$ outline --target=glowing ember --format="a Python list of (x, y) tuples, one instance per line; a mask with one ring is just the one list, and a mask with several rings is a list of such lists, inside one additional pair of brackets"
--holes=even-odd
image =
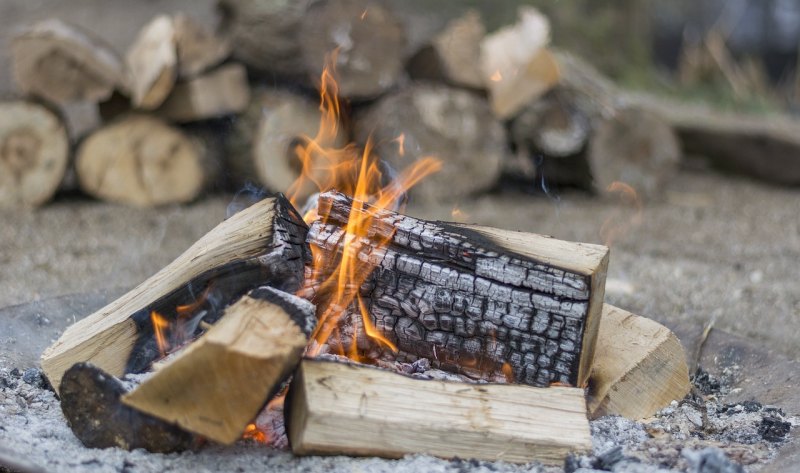
[(264, 444), (268, 443), (268, 438), (265, 432), (259, 430), (257, 426), (253, 423), (246, 425), (245, 431), (244, 431), (241, 438), (252, 440), (256, 442)]
[(503, 78), (501, 72), (498, 70), (497, 70), (490, 76), (490, 80), (494, 82), (498, 82), (502, 81)]

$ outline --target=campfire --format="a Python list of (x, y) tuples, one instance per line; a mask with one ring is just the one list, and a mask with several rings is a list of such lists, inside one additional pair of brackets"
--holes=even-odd
[[(688, 373), (679, 341), (668, 330), (652, 321), (603, 304), (609, 250), (605, 246), (556, 240), (552, 237), (460, 223), (421, 220), (403, 214), (408, 190), (441, 167), (435, 156), (409, 160), (409, 167), (395, 172), (374, 153), (370, 139), (362, 151), (352, 144), (339, 148), (341, 123), (334, 53), (320, 80), (320, 123), (317, 135), (298, 138), (294, 151), (302, 172), (287, 194), (270, 196), (228, 218), (165, 268), (122, 297), (71, 327), (41, 357), (44, 373), (61, 398), (62, 408), (73, 430), (86, 446), (140, 448), (161, 452), (198, 448), (207, 441), (230, 444), (243, 437), (300, 454), (341, 454), (398, 457), (408, 453), (524, 462), (562, 463), (569, 454), (591, 450), (589, 418), (610, 413), (641, 419), (689, 392)], [(401, 134), (391, 141), (402, 156), (405, 137)]]

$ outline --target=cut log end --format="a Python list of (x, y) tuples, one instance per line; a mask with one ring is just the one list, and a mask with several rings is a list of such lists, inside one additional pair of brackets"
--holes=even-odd
[(155, 113), (169, 120), (183, 123), (225, 116), (243, 111), (249, 103), (250, 93), (246, 70), (241, 64), (229, 64), (221, 67), (204, 75), (178, 83), (165, 101), (160, 106)]
[(141, 115), (130, 115), (110, 124), (94, 132), (81, 144), (77, 152), (76, 168), (81, 188), (89, 194), (104, 200), (143, 207), (188, 202), (196, 198), (203, 188), (207, 178), (200, 151), (187, 136), (180, 131), (155, 118)]
[(60, 118), (46, 107), (32, 102), (20, 101), (0, 102), (0, 208), (14, 208), (38, 206), (49, 200), (58, 189), (66, 171), (69, 153), (69, 141), (64, 124)]
[(167, 97), (171, 91), (177, 78), (178, 68), (177, 60), (175, 26), (171, 18), (166, 15), (159, 15), (144, 27), (128, 51), (126, 61), (130, 74), (131, 86), (131, 99), (134, 106), (141, 109), (150, 110), (157, 108)]

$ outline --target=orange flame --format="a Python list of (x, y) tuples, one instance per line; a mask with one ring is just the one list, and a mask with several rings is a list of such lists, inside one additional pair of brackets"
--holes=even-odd
[[(348, 311), (360, 314), (365, 334), (381, 345), (396, 351), (394, 344), (380, 333), (372, 323), (366, 305), (357, 294), (360, 287), (372, 273), (374, 266), (358, 256), (362, 249), (366, 249), (361, 239), (374, 232), (370, 231), (375, 221), (375, 215), (365, 209), (365, 203), (377, 209), (397, 210), (405, 192), (426, 176), (440, 169), (441, 163), (432, 157), (422, 157), (390, 183), (385, 183), (380, 160), (374, 153), (371, 137), (360, 152), (353, 143), (339, 149), (332, 147), (339, 130), (341, 108), (334, 68), (338, 51), (334, 51), (327, 59), (320, 81), (320, 103), (321, 121), (317, 135), (313, 138), (307, 137), (294, 149), (301, 164), (301, 175), (288, 189), (287, 196), (296, 207), (302, 207), (300, 200), (311, 184), (319, 193), (334, 189), (351, 196), (354, 200), (343, 236), (341, 257), (332, 271), (326, 271), (334, 262), (325, 260), (312, 246), (313, 265), (312, 274), (330, 274), (319, 286), (324, 289), (317, 292), (326, 294), (326, 301), (318, 301), (319, 322), (313, 335), (319, 347), (334, 333), (341, 317)], [(373, 251), (386, 246), (391, 238), (390, 236), (369, 243)], [(309, 223), (326, 216), (319, 216), (313, 208), (303, 218)], [(356, 333), (348, 356), (357, 358)], [(404, 134), (395, 139), (403, 153)]]
[(399, 143), (398, 144), (398, 153), (401, 157), (405, 155), (405, 145), (404, 147), (405, 139), (405, 134), (401, 133), (398, 137), (391, 141)]
[(242, 439), (249, 439), (254, 441), (258, 443), (264, 444), (268, 443), (268, 438), (265, 432), (261, 430), (253, 423), (247, 425), (242, 435)]
[(158, 348), (162, 358), (166, 356), (169, 346), (166, 336), (166, 331), (169, 326), (168, 320), (155, 311), (151, 311), (150, 315)]
[(615, 216), (611, 216), (605, 220), (600, 230), (600, 235), (606, 246), (610, 246), (631, 231), (641, 225), (643, 213), (643, 204), (634, 188), (624, 182), (618, 181), (614, 181), (607, 187), (606, 192), (613, 194), (618, 194), (621, 203), (632, 209), (628, 215), (619, 214)]
[(514, 383), (515, 379), (513, 371), (511, 366), (508, 362), (504, 362), (502, 366), (502, 372), (505, 377), (507, 383)]
[(498, 82), (502, 81), (503, 77), (500, 71), (498, 70), (497, 70), (490, 76), (490, 80), (494, 82)]

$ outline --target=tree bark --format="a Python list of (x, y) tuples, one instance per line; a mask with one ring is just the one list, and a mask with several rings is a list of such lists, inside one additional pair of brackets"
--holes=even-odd
[(182, 123), (210, 119), (241, 112), (247, 107), (250, 97), (250, 91), (244, 66), (237, 64), (229, 64), (200, 76), (177, 83), (170, 94), (155, 113), (171, 121)]
[(227, 308), (221, 320), (132, 391), (122, 396), (123, 403), (138, 410), (220, 443), (230, 444), (241, 438), (247, 424), (254, 420), (265, 403), (277, 390), (298, 364), (316, 322), (315, 309), (308, 301), (269, 287), (262, 287), (252, 291)]
[[(376, 328), (399, 348), (398, 359), (412, 361), (422, 357), (429, 358), (435, 367), (482, 379), (508, 364), (518, 382), (545, 387), (555, 382), (584, 387), (588, 378), (594, 353), (609, 250), (604, 246), (565, 242), (543, 236), (461, 224), (424, 221), (386, 211), (377, 211), (368, 205), (359, 213), (351, 216), (352, 201), (344, 195), (330, 192), (320, 195), (318, 212), (326, 221), (312, 223), (307, 240), (329, 263), (310, 276), (312, 281), (324, 280), (341, 256), (344, 240), (344, 226), (349, 218), (360, 218), (375, 213), (375, 220), (367, 237), (356, 239), (347, 249), (376, 269), (359, 290)], [(320, 287), (314, 299), (318, 306), (325, 307), (326, 287)], [(374, 238), (389, 238), (389, 245), (383, 248), (376, 247)]]
[[(561, 466), (569, 453), (589, 452), (592, 445), (583, 391), (577, 388), (561, 387), (538, 389), (525, 386), (462, 383), (417, 379), (367, 366), (316, 360), (303, 360), (293, 380), (288, 396), (288, 434), (293, 453), (301, 455), (351, 455), (399, 458), (408, 454), (428, 454), (445, 458), (455, 457), (516, 463), (538, 462)], [(355, 431), (359, 435), (344, 435)]]
[(305, 243), (306, 225), (282, 195), (266, 199), (236, 214), (216, 227), (170, 264), (131, 291), (102, 309), (72, 325), (42, 356), (42, 369), (53, 387), (57, 389), (64, 372), (76, 362), (90, 362), (115, 376), (144, 371), (160, 354), (154, 312), (163, 320), (171, 324), (180, 319), (184, 322), (182, 331), (162, 333), (161, 338), (176, 346), (182, 339), (191, 339), (201, 320), (212, 324), (219, 316), (222, 304), (235, 299), (249, 290), (262, 285), (269, 285), (288, 292), (294, 292), (302, 285), (304, 264), (309, 254)]
[(339, 93), (343, 98), (364, 99), (374, 98), (394, 86), (402, 75), (405, 58), (405, 33), (401, 23), (390, 10), (371, 0), (321, 0), (311, 4), (305, 13), (300, 24), (301, 31), (299, 39), (305, 71), (313, 82), (317, 82), (326, 64), (326, 59), (331, 52), (336, 59), (335, 66)]
[(126, 79), (122, 61), (112, 49), (102, 41), (83, 30), (55, 19), (43, 21), (23, 30), (12, 39), (11, 49), (15, 79), (21, 91), (61, 105), (78, 101), (100, 102), (110, 97), (115, 89), (125, 89)]
[(69, 142), (65, 126), (60, 117), (46, 107), (29, 101), (0, 102), (0, 208), (14, 208), (39, 206), (48, 201), (58, 189), (64, 177), (69, 159)]
[(442, 161), (442, 169), (422, 182), (411, 191), (411, 195), (430, 201), (451, 201), (489, 189), (497, 182), (508, 150), (505, 129), (492, 114), (484, 98), (468, 91), (432, 84), (417, 84), (386, 96), (356, 116), (353, 131), (359, 143), (365, 143), (371, 135), (376, 154), (399, 172), (415, 160), (430, 156)]

